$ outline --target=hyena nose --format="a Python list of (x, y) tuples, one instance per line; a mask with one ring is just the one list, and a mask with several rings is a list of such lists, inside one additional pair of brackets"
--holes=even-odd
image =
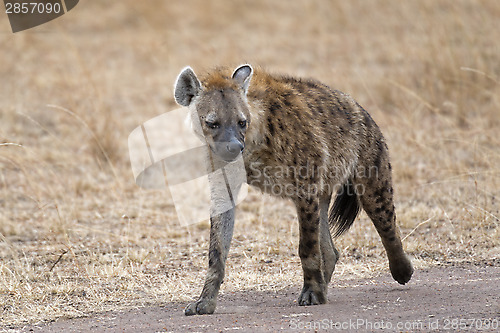
[(230, 154), (238, 154), (242, 151), (243, 151), (244, 146), (241, 142), (237, 141), (230, 141), (232, 142), (228, 142), (226, 148)]

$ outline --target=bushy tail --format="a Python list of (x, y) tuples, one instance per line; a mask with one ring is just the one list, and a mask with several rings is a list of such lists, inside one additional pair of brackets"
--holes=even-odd
[(337, 196), (334, 203), (329, 212), (329, 223), (333, 237), (337, 237), (343, 234), (350, 228), (357, 216), (360, 210), (360, 205), (359, 200), (355, 192), (352, 180), (348, 180), (347, 183), (342, 186), (337, 193)]

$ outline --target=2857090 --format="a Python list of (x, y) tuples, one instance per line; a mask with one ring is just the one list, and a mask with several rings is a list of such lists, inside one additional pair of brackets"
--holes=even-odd
[(455, 318), (451, 319), (444, 319), (444, 324), (443, 329), (446, 330), (462, 330), (460, 331), (469, 330), (479, 331), (486, 330), (498, 330), (499, 326), (499, 320), (495, 318), (493, 319), (478, 319)]
[(56, 3), (52, 4), (53, 3), (33, 2), (28, 3), (26, 2), (21, 3), (19, 2), (6, 2), (5, 5), (7, 14), (41, 14), (60, 13), (62, 9), (60, 3)]

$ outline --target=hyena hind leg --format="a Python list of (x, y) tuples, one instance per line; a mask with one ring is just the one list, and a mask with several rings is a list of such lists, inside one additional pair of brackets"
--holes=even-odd
[(323, 272), (325, 283), (328, 284), (331, 280), (332, 275), (339, 257), (339, 253), (335, 247), (333, 243), (330, 231), (329, 223), (328, 218), (328, 211), (331, 198), (331, 194), (321, 198), (320, 203), (320, 248), (322, 257), (323, 265)]
[(355, 181), (362, 184), (360, 193), (358, 193), (362, 207), (370, 218), (380, 236), (388, 257), (391, 274), (396, 281), (401, 284), (405, 284), (410, 280), (413, 273), (413, 268), (410, 260), (403, 249), (398, 227), (396, 223), (396, 218), (395, 209), (393, 201), (393, 191), (389, 163), (388, 161), (384, 166), (379, 169), (376, 175), (369, 175), (369, 177), (357, 178)]

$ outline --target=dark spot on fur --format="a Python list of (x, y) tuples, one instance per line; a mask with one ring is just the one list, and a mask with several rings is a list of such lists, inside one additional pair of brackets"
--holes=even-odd
[(271, 104), (269, 110), (271, 114), (275, 114), (278, 109), (279, 111), (280, 105), (277, 103), (275, 102)]
[(318, 84), (317, 83), (313, 81), (307, 80), (308, 81), (303, 81), (307, 87), (314, 89), (317, 89), (318, 88)]
[(317, 241), (315, 240), (310, 240), (306, 242), (306, 247), (309, 249), (313, 248), (317, 243)]
[(389, 170), (392, 170), (392, 167), (390, 162), (389, 161), (388, 166)]
[(378, 189), (374, 192), (374, 196), (379, 197), (383, 197), (384, 192), (383, 189), (380, 188)]
[(271, 143), (271, 142), (269, 137), (266, 136), (266, 143), (269, 147)]
[(272, 123), (271, 118), (268, 118), (268, 125), (269, 131), (272, 137), (274, 134), (274, 127)]
[(310, 221), (312, 218), (312, 213), (307, 213), (305, 217), (306, 217), (306, 220)]
[(317, 227), (313, 226), (311, 227), (307, 230), (311, 233), (316, 233), (317, 231)]
[(316, 105), (317, 103), (316, 111), (317, 109), (318, 113), (323, 114), (324, 112), (324, 108), (323, 108), (326, 102), (326, 100), (324, 96), (322, 94), (320, 97), (316, 99)]
[(380, 214), (382, 212), (382, 208), (378, 207), (375, 209), (375, 213), (378, 214)]
[(209, 266), (212, 266), (216, 264), (219, 260), (220, 256), (220, 252), (216, 249), (211, 249), (209, 252)]
[(350, 113), (346, 112), (345, 111), (345, 115), (348, 122), (350, 126), (353, 126), (354, 123), (352, 117)]
[(319, 169), (317, 165), (320, 165), (321, 163), (321, 157), (320, 153), (316, 151), (316, 152), (313, 153), (312, 156), (314, 160), (315, 164), (313, 167), (311, 180), (312, 178), (318, 176), (319, 174)]
[(392, 228), (392, 226), (389, 226), (384, 228), (383, 227), (382, 232), (386, 232), (385, 233), (391, 230)]
[[(310, 281), (313, 280), (318, 282), (321, 281), (322, 275), (320, 270), (318, 269), (304, 269), (304, 280)], [(304, 288), (309, 288), (310, 286), (310, 284), (308, 283), (304, 283)]]
[(310, 103), (307, 101), (306, 104), (309, 110), (314, 110), (315, 109), (314, 105)]
[(292, 106), (292, 102), (290, 100), (290, 94), (288, 93), (284, 95), (284, 101), (283, 101), (285, 105), (285, 106), (289, 107)]
[(394, 236), (392, 236), (388, 238), (389, 243), (390, 242), (394, 242), (396, 239), (396, 237)]

